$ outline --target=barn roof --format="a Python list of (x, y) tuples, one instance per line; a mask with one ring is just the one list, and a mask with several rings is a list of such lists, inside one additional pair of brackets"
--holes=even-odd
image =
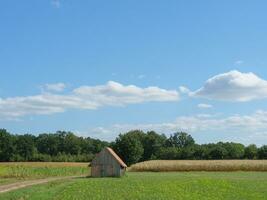
[(127, 166), (121, 159), (111, 148), (107, 147), (106, 148), (106, 149), (118, 162), (122, 167), (127, 167)]

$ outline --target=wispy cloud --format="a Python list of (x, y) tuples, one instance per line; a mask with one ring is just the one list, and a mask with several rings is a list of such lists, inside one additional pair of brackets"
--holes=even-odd
[(241, 65), (245, 62), (242, 60), (238, 60), (233, 63), (236, 65)]
[(201, 103), (196, 106), (199, 108), (204, 109), (208, 109), (214, 107), (210, 104), (207, 104)]
[(146, 77), (144, 74), (141, 74), (137, 76), (138, 79), (142, 79)]
[(56, 8), (60, 8), (61, 6), (61, 1), (59, 0), (51, 0), (51, 5)]
[[(104, 106), (124, 106), (130, 104), (135, 104), (154, 101), (158, 102), (171, 101), (179, 101), (179, 93), (174, 90), (168, 90), (153, 86), (145, 88), (141, 88), (134, 85), (124, 85), (110, 80), (107, 84), (94, 86), (82, 86), (75, 89), (70, 94), (64, 94), (44, 93), (32, 96), (13, 97), (2, 99), (0, 97), (0, 119), (17, 119), (22, 116), (29, 115), (43, 115), (64, 112), (69, 109), (97, 109)], [(53, 84), (48, 86), (50, 90), (57, 91), (62, 89), (65, 87), (61, 84), (57, 85)]]
[(45, 84), (42, 88), (43, 90), (48, 91), (52, 91), (59, 92), (63, 91), (66, 87), (67, 86), (63, 83), (56, 83), (54, 84)]

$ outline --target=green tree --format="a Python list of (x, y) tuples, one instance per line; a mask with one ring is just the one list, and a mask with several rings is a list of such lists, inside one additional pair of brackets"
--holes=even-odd
[(159, 152), (159, 159), (168, 160), (180, 159), (182, 154), (181, 150), (179, 148), (173, 147), (163, 147), (165, 148), (161, 148)]
[(192, 146), (194, 149), (193, 155), (194, 159), (200, 160), (201, 159), (206, 159), (207, 157), (207, 149), (206, 145), (200, 145), (196, 144)]
[(263, 146), (259, 148), (258, 153), (259, 160), (260, 159), (267, 159), (267, 145), (263, 145)]
[(166, 136), (164, 135), (160, 135), (153, 131), (149, 131), (145, 136), (143, 143), (144, 150), (144, 154), (142, 160), (144, 160), (157, 159), (158, 157), (159, 152), (162, 147), (163, 147), (166, 140)]
[(140, 132), (138, 131), (130, 131), (130, 132), (123, 134), (121, 134), (116, 138), (114, 146), (115, 151), (116, 151), (126, 163), (126, 164), (130, 165), (137, 162), (142, 158), (144, 151), (144, 149), (141, 141)]
[(252, 144), (250, 145), (245, 148), (245, 152), (244, 157), (248, 159), (255, 159), (257, 158), (257, 154), (258, 150), (256, 145), (254, 144)]
[(227, 155), (228, 153), (226, 149), (222, 146), (218, 144), (216, 145), (210, 149), (209, 156), (210, 159), (224, 159)]
[(60, 151), (59, 149), (60, 139), (58, 134), (40, 134), (37, 138), (37, 148), (39, 152), (43, 154), (47, 154), (53, 156), (57, 155)]
[(92, 139), (92, 144), (93, 146), (92, 153), (95, 153), (93, 154), (100, 152), (104, 147), (109, 146), (109, 143), (105, 141), (102, 141), (98, 139)]
[(0, 129), (0, 161), (11, 161), (14, 155), (15, 148), (14, 145), (14, 136), (13, 136), (4, 129)]
[(167, 139), (166, 144), (169, 147), (177, 147), (181, 148), (189, 146), (195, 144), (195, 142), (191, 135), (188, 134), (184, 132), (177, 132), (172, 135)]
[(80, 153), (81, 149), (80, 145), (80, 141), (79, 138), (72, 133), (71, 132), (67, 132), (65, 136), (64, 145), (64, 151), (66, 154), (77, 155)]
[(245, 151), (245, 147), (244, 145), (239, 143), (235, 143), (231, 142), (232, 143), (226, 142), (228, 143), (220, 143), (228, 152), (227, 158), (232, 159), (242, 159), (244, 157)]
[(23, 159), (23, 161), (29, 161), (33, 158), (35, 150), (36, 150), (35, 145), (35, 136), (28, 134), (24, 134), (26, 135), (19, 135), (17, 136), (16, 145), (16, 151)]

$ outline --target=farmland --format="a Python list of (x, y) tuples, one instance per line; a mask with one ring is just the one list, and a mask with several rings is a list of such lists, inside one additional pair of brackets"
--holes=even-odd
[[(19, 199), (28, 200), (44, 200), (53, 199), (57, 200), (64, 199), (90, 199), (94, 200), (109, 199), (140, 199), (144, 200), (149, 199), (204, 199), (264, 199), (267, 195), (267, 174), (266, 172), (267, 160), (217, 161), (197, 161), (150, 161), (138, 163), (130, 167), (126, 175), (121, 178), (92, 178), (88, 177), (89, 174), (88, 163), (52, 163), (48, 162), (0, 163), (0, 185), (4, 185), (15, 182), (21, 182), (25, 180), (29, 180), (42, 179), (50, 177), (56, 177), (79, 176), (75, 178), (58, 180), (11, 191), (0, 194), (0, 199), (9, 200), (15, 200)], [(204, 169), (210, 172), (203, 172)], [(244, 171), (234, 171), (236, 170), (246, 170)]]
[(13, 182), (17, 180), (33, 179), (37, 179), (51, 177), (67, 176), (71, 176), (88, 175), (88, 163), (67, 163), (61, 162), (63, 163), (42, 162), (19, 162), (15, 163), (0, 163), (0, 184), (8, 183), (9, 182)]
[(205, 200), (214, 199), (241, 199), (266, 199), (267, 193), (267, 172), (167, 172), (161, 172), (157, 173), (147, 172), (128, 172), (126, 176), (122, 178), (78, 178), (65, 181), (50, 182), (46, 184), (38, 185), (6, 193), (0, 194), (0, 199), (12, 200), (21, 199), (28, 200), (64, 199), (68, 200), (75, 199), (90, 199), (94, 200), (111, 199), (140, 199), (144, 200), (149, 199), (201, 199)]
[(267, 171), (267, 160), (153, 160), (151, 161), (147, 161), (135, 164), (130, 167), (129, 171), (142, 172), (147, 171), (156, 172), (179, 171)]

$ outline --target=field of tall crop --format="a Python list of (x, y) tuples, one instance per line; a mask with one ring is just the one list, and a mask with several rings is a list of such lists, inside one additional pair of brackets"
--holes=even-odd
[(177, 200), (262, 200), (267, 198), (267, 172), (161, 172), (157, 173), (147, 172), (128, 172), (124, 178), (78, 178), (47, 183), (0, 194), (0, 199), (7, 200), (47, 200), (51, 199), (56, 200), (71, 200), (75, 199), (84, 200), (101, 200), (105, 199), (112, 200), (164, 200), (168, 199)]
[(34, 179), (50, 177), (63, 176), (69, 176), (88, 175), (89, 173), (88, 163), (71, 163), (57, 162), (59, 163), (53, 162), (18, 162), (14, 163), (10, 162), (8, 163), (0, 163), (0, 179), (1, 179), (0, 183), (10, 182), (10, 180), (19, 179)]
[(138, 163), (133, 165), (129, 168), (129, 171), (142, 172), (148, 171), (155, 172), (181, 171), (267, 171), (267, 160), (150, 160), (152, 161), (147, 161)]

